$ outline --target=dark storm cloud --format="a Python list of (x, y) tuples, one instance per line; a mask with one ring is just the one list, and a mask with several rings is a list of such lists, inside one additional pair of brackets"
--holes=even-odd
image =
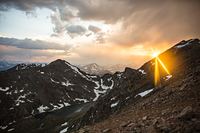
[[(36, 8), (48, 8), (54, 10), (58, 9), (59, 11), (61, 20), (66, 21), (74, 17), (70, 10), (65, 9), (66, 5), (77, 9), (78, 12), (76, 17), (79, 17), (83, 20), (100, 20), (110, 24), (114, 24), (119, 21), (121, 21), (123, 25), (123, 33), (119, 33), (119, 35), (113, 36), (112, 42), (123, 44), (126, 45), (131, 45), (135, 43), (152, 42), (166, 41), (168, 42), (176, 40), (181, 40), (187, 38), (200, 37), (200, 25), (199, 27), (200, 19), (200, 1), (198, 0), (138, 0), (41, 0), (43, 1), (35, 0), (0, 0), (0, 9), (5, 10), (10, 8), (14, 8), (25, 11), (30, 11)], [(57, 32), (63, 31), (63, 27), (58, 25), (61, 23), (55, 23), (55, 30)], [(68, 31), (70, 33), (74, 32), (73, 34), (77, 32), (74, 28), (69, 28)], [(85, 32), (79, 27), (80, 32), (77, 34)]]
[(11, 46), (12, 46), (23, 49), (41, 50), (46, 50), (50, 49), (55, 50), (65, 50), (69, 49), (69, 46), (60, 45), (56, 43), (51, 42), (47, 42), (39, 40), (23, 39), (24, 40), (12, 38), (0, 37), (0, 45)]

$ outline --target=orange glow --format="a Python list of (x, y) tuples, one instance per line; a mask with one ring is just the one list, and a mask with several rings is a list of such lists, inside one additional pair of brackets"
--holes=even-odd
[(159, 81), (159, 71), (158, 62), (169, 76), (170, 74), (170, 73), (166, 66), (165, 65), (157, 55), (155, 58), (155, 64), (154, 77), (154, 83), (156, 87)]
[(159, 52), (153, 52), (152, 54), (152, 58), (153, 56), (154, 58), (158, 56), (159, 54)]
[(155, 64), (154, 77), (154, 81), (155, 85), (157, 85), (159, 77), (159, 73), (158, 62), (157, 58), (155, 58)]
[(158, 56), (157, 59), (166, 72), (169, 76), (170, 74), (170, 72), (169, 71), (164, 64), (160, 59)]

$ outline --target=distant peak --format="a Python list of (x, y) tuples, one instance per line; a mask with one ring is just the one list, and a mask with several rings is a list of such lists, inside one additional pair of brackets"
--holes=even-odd
[(70, 63), (66, 61), (61, 59), (57, 59), (57, 60), (51, 62), (50, 64), (66, 64), (70, 65)]
[(50, 63), (52, 63), (55, 62), (53, 63), (60, 62), (65, 62), (65, 60), (59, 59), (56, 60)]

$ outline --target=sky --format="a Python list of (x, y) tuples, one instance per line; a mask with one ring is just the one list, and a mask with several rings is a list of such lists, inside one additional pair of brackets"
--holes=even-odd
[(73, 64), (83, 64), (96, 63), (101, 65), (124, 64), (128, 64), (135, 68), (137, 68), (150, 59), (153, 51), (162, 52), (181, 41), (193, 38), (200, 38), (200, 0), (113, 0), (0, 0), (0, 60), (9, 61), (34, 62), (50, 62), (57, 59), (63, 59)]

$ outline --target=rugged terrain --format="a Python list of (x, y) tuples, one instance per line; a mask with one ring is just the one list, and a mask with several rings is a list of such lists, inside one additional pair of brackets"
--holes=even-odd
[[(200, 84), (200, 55), (197, 53), (200, 49), (200, 43), (198, 39), (195, 40), (183, 41), (179, 43), (159, 56), (162, 61), (166, 64), (170, 71), (171, 75), (166, 75), (161, 71), (161, 83), (158, 87), (153, 87), (151, 77), (153, 71), (151, 66), (154, 66), (153, 60), (146, 63), (138, 70), (143, 73), (143, 77), (139, 76), (140, 78), (138, 81), (133, 70), (129, 70), (128, 74), (132, 73), (129, 77), (124, 75), (128, 70), (127, 70), (122, 74), (122, 78), (126, 78), (124, 82), (118, 86), (114, 86), (114, 89), (110, 90), (110, 93), (100, 99), (92, 109), (85, 116), (86, 125), (91, 124), (83, 128), (78, 132), (114, 132), (112, 133), (121, 132), (127, 133), (132, 132), (200, 132)], [(131, 77), (136, 77), (132, 79), (132, 81)], [(142, 80), (142, 83), (138, 82)], [(143, 86), (137, 86), (143, 84)], [(110, 116), (107, 114), (113, 114)], [(141, 94), (142, 88), (143, 92)]]
[(126, 68), (124, 72), (117, 72), (113, 74), (106, 74), (102, 76), (98, 76), (85, 73), (78, 68), (63, 60), (57, 60), (45, 66), (39, 65), (30, 65), (20, 64), (6, 71), (0, 72), (0, 108), (0, 131), (3, 132), (32, 132), (106, 132), (123, 132), (127, 133), (136, 132), (199, 132), (200, 122), (200, 97), (200, 53), (200, 42), (197, 38), (186, 41), (182, 41), (158, 56), (164, 63), (170, 71), (170, 75), (166, 74), (164, 70), (160, 68), (160, 82), (156, 87), (154, 84), (154, 59), (150, 60), (138, 69)]

